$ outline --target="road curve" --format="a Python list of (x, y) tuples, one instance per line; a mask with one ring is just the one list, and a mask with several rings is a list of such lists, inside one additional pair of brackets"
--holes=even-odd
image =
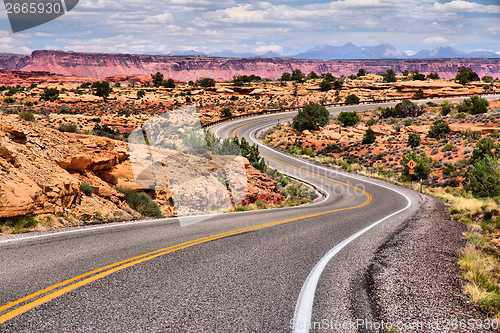
[[(278, 332), (297, 331), (307, 323), (292, 324), (294, 319), (347, 321), (372, 316), (366, 292), (364, 274), (377, 248), (409, 218), (417, 211), (420, 200), (418, 193), (377, 180), (316, 166), (261, 146), (270, 165), (320, 188), (328, 195), (316, 203), (293, 208), (266, 210), (216, 215), (202, 222), (182, 227), (178, 218), (82, 228), (20, 237), (15, 239), (0, 237), (0, 332), (87, 332), (91, 331), (146, 332), (222, 331), (227, 332)], [(290, 113), (241, 119), (212, 128), (221, 137), (235, 135), (253, 140), (253, 134), (261, 128), (294, 115)], [(331, 111), (367, 109), (377, 105), (336, 108)]]

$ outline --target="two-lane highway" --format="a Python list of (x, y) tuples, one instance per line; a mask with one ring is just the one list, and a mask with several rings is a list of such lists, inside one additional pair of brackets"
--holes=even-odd
[[(101, 331), (122, 332), (268, 332), (299, 331), (310, 321), (332, 320), (343, 321), (372, 317), (370, 305), (366, 292), (366, 271), (378, 247), (417, 211), (420, 201), (418, 193), (380, 181), (314, 165), (261, 146), (269, 164), (290, 175), (313, 184), (328, 194), (316, 203), (299, 207), (245, 212), (216, 215), (202, 222), (181, 227), (178, 218), (91, 227), (12, 239), (0, 239), (0, 332), (91, 332)], [(293, 113), (246, 118), (219, 125), (211, 129), (222, 137), (236, 135), (254, 140), (254, 134), (261, 128), (291, 117)], [(347, 109), (368, 109), (376, 105), (336, 108), (334, 112)]]

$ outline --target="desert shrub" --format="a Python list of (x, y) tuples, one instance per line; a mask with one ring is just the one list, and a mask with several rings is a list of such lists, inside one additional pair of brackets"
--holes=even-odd
[(58, 126), (58, 130), (62, 132), (65, 132), (76, 133), (78, 129), (78, 127), (76, 123), (72, 122), (73, 123), (67, 123), (61, 124)]
[(94, 91), (94, 95), (101, 97), (106, 101), (111, 91), (112, 90), (108, 81), (95, 81), (91, 86), (91, 88), (95, 89)]
[(319, 126), (323, 126), (327, 124), (329, 119), (329, 112), (323, 105), (310, 102), (304, 109), (300, 110), (297, 115), (293, 118), (292, 125), (294, 128), (301, 131), (306, 130), (316, 130)]
[(421, 88), (417, 90), (413, 96), (413, 99), (419, 100), (417, 99), (423, 99), (424, 97), (424, 93), (422, 89)]
[(359, 77), (367, 75), (367, 73), (365, 69), (361, 68), (358, 70), (357, 77)]
[(481, 132), (477, 131), (473, 131), (470, 129), (465, 129), (467, 130), (462, 130), (460, 133), (463, 137), (468, 139), (477, 140), (481, 139)]
[(457, 81), (461, 84), (464, 85), (469, 82), (474, 81), (479, 81), (479, 77), (477, 73), (475, 73), (470, 67), (461, 66), (458, 70), (455, 79)]
[(370, 128), (367, 128), (363, 137), (362, 144), (371, 144), (375, 142), (376, 140), (375, 132)]
[(25, 106), (30, 107), (34, 106), (35, 104), (35, 103), (31, 101), (28, 101), (24, 103)]
[(464, 100), (462, 103), (458, 105), (458, 111), (461, 112), (472, 114), (478, 114), (485, 113), (488, 111), (489, 101), (485, 99), (478, 96), (473, 96), (468, 99)]
[(327, 80), (323, 80), (322, 82), (321, 80), (320, 87), (321, 91), (325, 91), (324, 92), (331, 90), (333, 86), (333, 84), (332, 82)]
[(174, 79), (171, 79), (171, 78), (167, 80), (162, 82), (162, 86), (166, 88), (175, 88), (175, 83)]
[(201, 79), (196, 81), (196, 85), (198, 85), (202, 87), (208, 88), (209, 87), (215, 87), (215, 80), (211, 78), (203, 78)]
[(423, 106), (419, 106), (416, 104), (406, 99), (403, 99), (403, 101), (399, 103), (395, 106), (395, 110), (399, 118), (416, 117), (421, 116), (424, 112), (424, 108)]
[(483, 82), (489, 83), (493, 82), (493, 77), (491, 76), (484, 76), (481, 78)]
[(232, 113), (230, 108), (224, 108), (221, 112), (221, 117), (225, 118), (230, 117), (232, 117)]
[(397, 82), (396, 75), (392, 69), (388, 69), (384, 75), (382, 76), (384, 77), (383, 81), (386, 82)]
[(453, 105), (451, 102), (447, 101), (443, 101), (440, 106), (440, 111), (441, 115), (445, 116), (449, 114), (452, 110), (453, 112)]
[(439, 119), (435, 121), (434, 121), (432, 125), (430, 127), (428, 135), (433, 138), (442, 138), (444, 137), (451, 132), (451, 130), (448, 124), (445, 120)]
[(440, 79), (439, 75), (436, 71), (436, 73), (432, 73), (432, 72), (430, 73), (426, 76), (427, 78), (432, 80), (436, 80)]
[(464, 179), (462, 183), (465, 190), (472, 192), (473, 195), (477, 197), (487, 197), (491, 198), (500, 195), (500, 174), (499, 167), (500, 167), (498, 159), (487, 156), (477, 160), (472, 164), (474, 165), (468, 167), (465, 174)]
[(5, 97), (3, 101), (4, 103), (8, 104), (12, 104), (16, 102), (16, 99), (10, 96), (6, 97)]
[(145, 90), (141, 89), (137, 91), (137, 99), (142, 99), (145, 95), (146, 94)]
[(496, 144), (492, 139), (487, 137), (480, 140), (476, 143), (476, 146), (472, 153), (471, 160), (470, 158), (470, 163), (473, 164), (478, 160), (488, 157), (496, 159), (500, 159), (500, 144)]
[(259, 200), (256, 201), (255, 204), (257, 207), (262, 209), (267, 208), (267, 206), (263, 201), (259, 199)]
[[(412, 151), (402, 157), (401, 164), (403, 168), (402, 174), (403, 172), (402, 180), (410, 180), (410, 176), (414, 180), (426, 179), (432, 171), (430, 164), (432, 163), (432, 159), (426, 156), (427, 155), (423, 151), (419, 157), (416, 152)], [(412, 158), (416, 162), (417, 166), (414, 169), (414, 175), (410, 175), (409, 174), (409, 168), (407, 164)]]
[(85, 195), (90, 196), (94, 193), (94, 189), (89, 183), (85, 182), (80, 184), (79, 188)]
[(40, 99), (42, 100), (54, 102), (59, 96), (59, 90), (56, 88), (50, 88), (46, 87), (42, 93), (41, 92)]
[(25, 111), (18, 114), (19, 118), (23, 119), (27, 121), (34, 121), (35, 119), (35, 118), (34, 114), (30, 112)]
[(396, 118), (397, 116), (397, 111), (392, 107), (387, 107), (385, 108), (380, 108), (381, 113), (380, 117), (383, 118)]
[(408, 145), (414, 148), (420, 146), (421, 142), (421, 138), (418, 134), (414, 133), (410, 133), (408, 139)]
[(442, 172), (443, 174), (448, 175), (449, 175), (457, 171), (457, 170), (456, 166), (450, 163), (445, 166)]
[(412, 80), (418, 80), (422, 81), (425, 80), (425, 75), (422, 74), (416, 69), (413, 71)]
[[(258, 146), (257, 144), (251, 145), (249, 143), (244, 137), (239, 140), (237, 136), (232, 139), (232, 144), (228, 145), (228, 149), (232, 149), (235, 145), (239, 147), (241, 152), (241, 155), (249, 160), (250, 163), (253, 167), (262, 172), (266, 172), (267, 166), (264, 160), (260, 155)], [(224, 140), (223, 146), (224, 148), (224, 143), (226, 140)]]
[(298, 155), (296, 156), (304, 155), (312, 157), (316, 156), (316, 152), (311, 149), (306, 148), (302, 147), (294, 146), (292, 146), (289, 148), (289, 152), (293, 155)]
[(101, 126), (100, 124), (95, 124), (92, 131), (92, 134), (96, 136), (107, 137), (113, 139), (118, 139), (121, 134), (119, 130), (105, 124)]
[(446, 144), (441, 150), (441, 152), (444, 152), (453, 151), (457, 149), (453, 144)]
[(345, 103), (349, 105), (359, 104), (360, 100), (356, 95), (352, 94), (351, 94), (347, 96), (345, 100)]
[(403, 125), (409, 127), (407, 126), (411, 126), (413, 122), (412, 118), (407, 118), (403, 121)]
[(144, 192), (137, 192), (131, 189), (125, 187), (117, 186), (116, 189), (117, 190), (125, 195), (125, 199), (128, 205), (143, 216), (160, 218), (164, 217), (161, 211), (159, 206), (156, 202), (151, 199), (151, 197)]
[(366, 124), (368, 125), (366, 126), (372, 126), (378, 123), (378, 120), (374, 119), (369, 119), (371, 120), (368, 120)]
[(12, 226), (14, 230), (14, 233), (23, 232), (23, 229), (27, 228), (31, 228), (36, 226), (40, 223), (39, 222), (34, 216), (30, 215), (25, 215), (27, 216), (22, 216), (18, 218), (17, 219), (13, 224)]
[(343, 125), (344, 126), (352, 126), (359, 122), (360, 121), (360, 117), (358, 115), (355, 111), (350, 112), (346, 111), (343, 111), (338, 115), (337, 120), (341, 122)]

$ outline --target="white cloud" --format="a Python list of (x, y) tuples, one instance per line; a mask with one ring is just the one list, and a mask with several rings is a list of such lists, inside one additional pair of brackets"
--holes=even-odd
[(423, 45), (424, 44), (443, 44), (448, 43), (448, 40), (442, 37), (429, 37), (422, 40)]
[(497, 26), (490, 27), (486, 29), (489, 32), (493, 34), (499, 34), (500, 32), (500, 25), (495, 25)]
[(263, 54), (269, 52), (282, 53), (283, 51), (283, 47), (279, 45), (262, 45), (264, 46), (259, 46), (255, 49), (255, 53), (259, 54)]
[(484, 5), (474, 2), (469, 2), (461, 0), (456, 0), (443, 4), (439, 3), (434, 3), (433, 8), (439, 11), (453, 13), (459, 12), (478, 13), (500, 13), (500, 6), (494, 5)]

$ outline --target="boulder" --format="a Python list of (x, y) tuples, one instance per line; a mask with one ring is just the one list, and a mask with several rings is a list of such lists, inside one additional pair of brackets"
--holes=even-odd
[(92, 166), (93, 162), (91, 158), (87, 155), (83, 154), (77, 154), (79, 155), (70, 156), (65, 159), (67, 160), (59, 161), (56, 163), (62, 168), (66, 170), (70, 170), (81, 171), (87, 169), (91, 164)]

